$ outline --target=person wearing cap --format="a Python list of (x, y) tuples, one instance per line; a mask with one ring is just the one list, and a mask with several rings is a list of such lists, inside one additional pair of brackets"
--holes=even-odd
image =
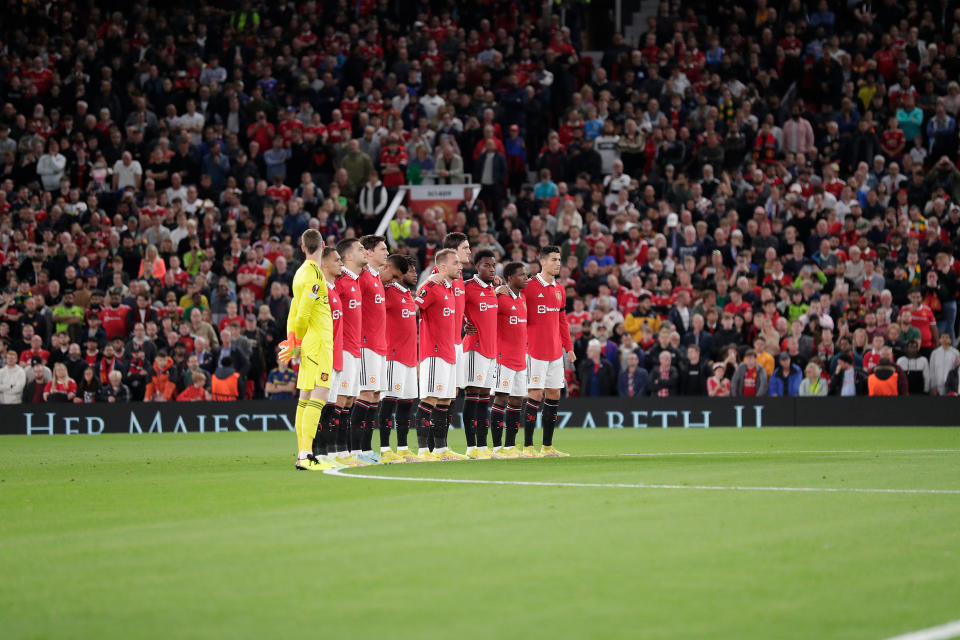
[(864, 396), (868, 394), (868, 375), (861, 369), (856, 367), (852, 356), (848, 353), (841, 353), (838, 357), (835, 371), (829, 382), (828, 395), (845, 397)]
[(768, 395), (775, 397), (797, 397), (803, 377), (803, 373), (799, 366), (793, 363), (790, 354), (784, 351), (779, 354), (778, 359), (778, 364), (770, 381)]
[(726, 363), (719, 361), (712, 364), (712, 371), (713, 375), (707, 380), (707, 395), (710, 397), (730, 397), (730, 380), (725, 377)]

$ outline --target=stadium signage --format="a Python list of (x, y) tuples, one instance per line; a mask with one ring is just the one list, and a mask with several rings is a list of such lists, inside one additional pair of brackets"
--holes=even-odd
[[(196, 433), (240, 431), (294, 430), (293, 416), (286, 412), (271, 411), (278, 403), (266, 401), (245, 403), (195, 403), (209, 408), (209, 410), (192, 411), (194, 404), (178, 403), (167, 405), (144, 404), (140, 406), (86, 405), (61, 411), (24, 411), (21, 433), (27, 435), (98, 435), (104, 433)], [(100, 411), (88, 411), (95, 408)]]
[[(575, 398), (562, 400), (558, 427), (563, 428), (703, 428), (726, 427), (750, 428), (788, 426), (957, 426), (956, 398), (913, 396), (897, 398), (716, 398), (694, 397), (658, 398)], [(0, 435), (97, 435), (105, 433), (149, 434), (154, 433), (202, 433), (284, 431), (293, 431), (295, 403), (291, 400), (231, 402), (88, 404), (8, 405), (0, 422)]]

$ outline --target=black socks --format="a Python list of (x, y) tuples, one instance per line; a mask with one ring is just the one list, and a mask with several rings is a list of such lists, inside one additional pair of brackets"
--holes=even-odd
[(527, 397), (524, 407), (523, 417), (524, 437), (524, 447), (533, 446), (533, 437), (537, 424), (537, 418), (541, 407), (541, 403)]
[(487, 435), (490, 424), (490, 395), (477, 397), (477, 408), (476, 431), (475, 442), (477, 447), (482, 448), (487, 448)]
[(512, 447), (516, 446), (516, 442), (519, 429), (519, 425), (522, 415), (522, 407), (507, 406), (505, 413), (505, 447)]
[(552, 441), (554, 433), (558, 420), (558, 416), (559, 400), (553, 400), (544, 398), (543, 405), (542, 425), (543, 431), (542, 442), (543, 446), (552, 446)]
[(398, 399), (384, 397), (381, 401), (379, 407), (379, 426), (380, 444), (381, 448), (386, 447), (390, 447), (390, 433), (395, 425), (395, 415), (398, 404)]
[(490, 423), (493, 448), (502, 446), (505, 421), (505, 408), (495, 404), (490, 408)]
[(433, 441), (432, 425), (433, 423), (432, 414), (433, 408), (428, 403), (420, 402), (418, 406), (416, 428), (417, 434), (418, 448), (423, 449), (432, 449)]
[(472, 447), (476, 446), (476, 437), (478, 404), (479, 401), (477, 396), (468, 393), (465, 397), (462, 417), (467, 447)]

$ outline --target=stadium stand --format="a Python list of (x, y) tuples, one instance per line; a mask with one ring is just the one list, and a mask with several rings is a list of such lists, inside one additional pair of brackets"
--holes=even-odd
[(399, 209), (388, 231), (393, 250), (427, 263), (447, 231), (467, 232), (473, 246), (535, 265), (538, 246), (559, 244), (577, 362), (566, 371), (570, 395), (955, 395), (959, 388), (956, 338), (960, 205), (957, 116), (960, 107), (960, 12), (952, 2), (663, 2), (635, 43), (616, 33), (584, 52), (581, 5), (510, 1), (356, 2), (230, 3), (141, 1), (137, 3), (15, 2), (4, 10), (0, 64), (0, 336), (7, 352), (0, 380), (2, 403), (151, 401), (291, 397), (293, 373), (275, 360), (276, 343), (283, 337), (300, 233), (316, 227), (330, 242), (375, 230), (399, 186), (471, 181), (482, 186), (476, 202), (464, 201), (453, 218)]

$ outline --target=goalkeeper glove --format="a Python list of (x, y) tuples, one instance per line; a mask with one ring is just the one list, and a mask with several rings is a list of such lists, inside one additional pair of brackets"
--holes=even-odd
[(279, 346), (278, 360), (286, 362), (289, 362), (299, 355), (301, 343), (301, 341), (296, 338), (295, 332), (289, 332), (286, 340), (282, 341)]

